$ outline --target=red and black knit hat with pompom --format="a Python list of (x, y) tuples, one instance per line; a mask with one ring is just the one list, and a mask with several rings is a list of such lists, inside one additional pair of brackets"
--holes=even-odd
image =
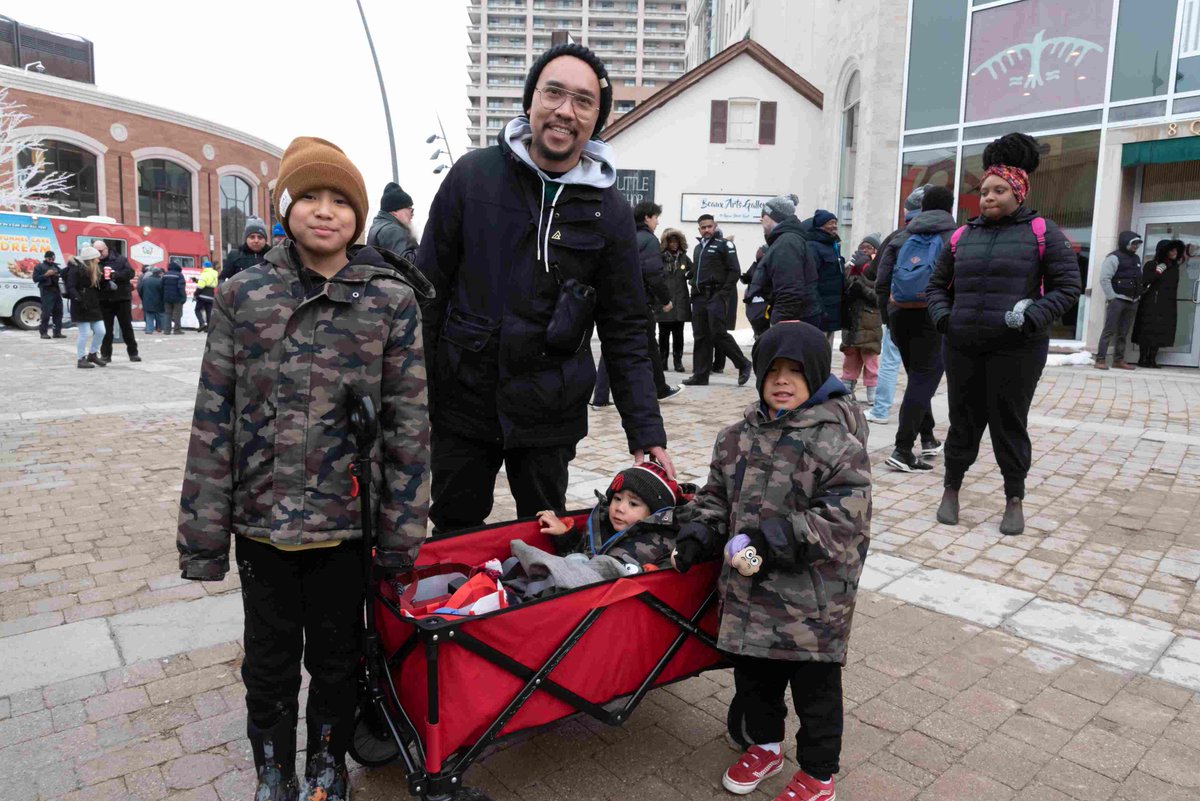
[(619, 472), (611, 482), (605, 497), (609, 503), (616, 492), (624, 490), (630, 491), (643, 500), (652, 512), (675, 506), (680, 502), (681, 496), (677, 482), (669, 477), (665, 469), (656, 462), (643, 462)]

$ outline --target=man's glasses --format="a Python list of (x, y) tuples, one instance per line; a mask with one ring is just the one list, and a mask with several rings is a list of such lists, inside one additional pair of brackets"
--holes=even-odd
[(558, 110), (568, 99), (572, 102), (576, 116), (583, 120), (590, 119), (598, 113), (598, 105), (596, 100), (592, 97), (573, 92), (557, 86), (548, 86), (536, 90), (539, 95), (541, 104), (546, 110), (551, 111)]

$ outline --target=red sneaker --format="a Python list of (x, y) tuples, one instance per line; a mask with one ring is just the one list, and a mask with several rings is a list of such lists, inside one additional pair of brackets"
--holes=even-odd
[(833, 777), (827, 782), (818, 781), (801, 770), (796, 772), (783, 792), (776, 797), (775, 801), (836, 801), (836, 795)]
[(754, 791), (762, 781), (782, 772), (784, 759), (782, 753), (776, 754), (753, 744), (725, 773), (722, 780), (724, 787), (732, 793), (740, 795), (748, 794)]

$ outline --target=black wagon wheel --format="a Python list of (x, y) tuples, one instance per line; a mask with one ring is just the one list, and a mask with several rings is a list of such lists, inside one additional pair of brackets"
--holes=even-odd
[(371, 706), (364, 706), (358, 712), (352, 737), (348, 750), (352, 758), (361, 765), (368, 767), (377, 767), (389, 764), (397, 759), (400, 753), (400, 744), (395, 740), (387, 726), (379, 717), (377, 710)]

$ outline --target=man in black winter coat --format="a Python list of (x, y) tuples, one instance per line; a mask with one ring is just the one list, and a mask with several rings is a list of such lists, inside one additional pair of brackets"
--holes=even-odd
[(412, 228), (414, 205), (412, 197), (395, 182), (389, 182), (385, 187), (380, 200), (380, 209), (370, 226), (367, 239), (368, 245), (385, 249), (410, 261), (415, 261), (419, 245)]
[[(653, 364), (656, 393), (660, 402), (679, 395), (680, 388), (668, 385), (665, 379), (663, 362), (655, 336), (656, 328), (654, 315), (658, 310), (671, 311), (671, 296), (663, 270), (660, 243), (655, 233), (662, 208), (651, 201), (641, 201), (634, 207), (633, 214), (635, 222), (638, 250), (639, 268), (648, 305), (647, 333), (649, 352)], [(598, 364), (596, 384), (591, 405), (594, 409), (609, 406), (610, 388), (606, 364), (602, 358)]]
[(246, 269), (264, 261), (266, 255), (269, 250), (266, 225), (259, 217), (249, 217), (245, 223), (243, 242), (239, 247), (229, 252), (225, 258), (218, 279), (221, 283)]
[(710, 214), (703, 214), (697, 219), (700, 236), (693, 255), (692, 298), (692, 321), (694, 337), (693, 375), (681, 382), (688, 386), (707, 385), (712, 369), (714, 349), (725, 354), (739, 370), (739, 386), (746, 384), (752, 375), (752, 366), (728, 331), (728, 311), (727, 296), (731, 291), (736, 294), (736, 286), (741, 274), (735, 245), (720, 235), (714, 217)]
[(759, 263), (756, 282), (761, 294), (768, 302), (770, 324), (798, 320), (820, 328), (823, 315), (823, 308), (818, 289), (818, 273), (799, 220), (795, 215), (795, 195), (776, 197), (764, 204), (761, 221), (768, 248)]
[(430, 516), (439, 532), (482, 524), (492, 510), (495, 477), (504, 463), (519, 516), (564, 509), (568, 466), (587, 430), (587, 401), (596, 376), (588, 341), (594, 321), (629, 445), (636, 462), (652, 455), (672, 472), (646, 338), (647, 301), (642, 285), (632, 211), (616, 188), (611, 147), (594, 138), (611, 108), (612, 92), (603, 63), (586, 47), (565, 43), (545, 52), (532, 67), (524, 92), (525, 115), (511, 120), (495, 146), (470, 152), (451, 169), (433, 201), (417, 262), (437, 294), (424, 310), (424, 345), (429, 372), (432, 421), (432, 506)]
[(40, 289), (41, 314), (39, 330), (41, 338), (46, 339), (52, 338), (48, 331), (52, 321), (53, 327), (53, 338), (66, 338), (62, 331), (63, 305), (60, 288), (61, 266), (55, 261), (56, 255), (53, 251), (45, 251), (44, 260), (35, 267), (32, 276), (33, 281)]
[(92, 244), (101, 254), (100, 266), (103, 272), (100, 288), (101, 311), (105, 329), (100, 351), (100, 360), (108, 364), (112, 358), (114, 334), (114, 319), (118, 325), (131, 362), (141, 362), (132, 321), (132, 283), (136, 273), (125, 256), (111, 253), (105, 241), (97, 239)]

